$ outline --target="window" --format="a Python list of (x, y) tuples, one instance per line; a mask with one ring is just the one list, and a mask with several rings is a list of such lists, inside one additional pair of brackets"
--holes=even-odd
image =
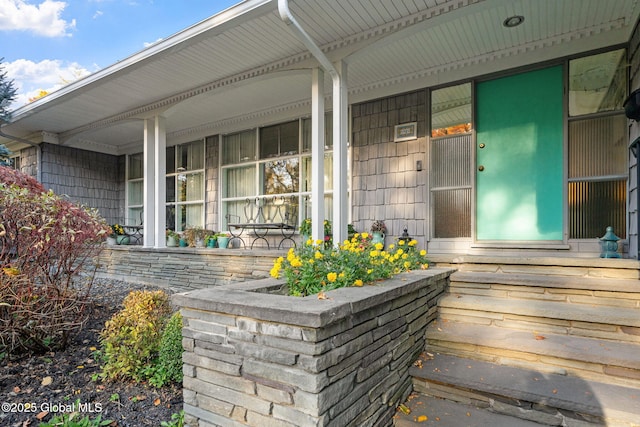
[[(166, 227), (173, 230), (180, 231), (192, 226), (204, 226), (204, 141), (197, 141), (166, 148)], [(126, 224), (142, 224), (144, 184), (144, 167), (143, 152), (127, 156), (127, 213)]]
[(613, 226), (616, 234), (622, 238), (626, 238), (627, 162), (626, 126), (627, 121), (622, 110), (622, 106), (626, 93), (625, 49), (621, 49), (569, 61), (569, 114), (568, 169), (569, 237), (576, 239), (591, 239), (603, 235), (607, 226)]
[(471, 172), (472, 156), (471, 115), (471, 83), (434, 90), (431, 95), (431, 177), (431, 199), (433, 220), (433, 237), (438, 238), (458, 238), (471, 236), (472, 176)]
[(138, 154), (129, 155), (127, 159), (127, 173), (128, 177), (127, 192), (127, 218), (125, 218), (125, 224), (134, 225), (139, 225), (142, 223), (143, 201), (144, 181), (143, 174), (144, 168), (143, 153), (136, 153)]
[[(222, 227), (226, 228), (227, 214), (231, 215), (233, 220), (244, 220), (244, 207), (247, 198), (263, 197), (275, 195), (298, 196), (300, 205), (304, 208), (299, 210), (302, 219), (310, 216), (311, 170), (311, 119), (303, 119), (223, 136), (221, 145), (222, 181)], [(332, 158), (330, 153), (326, 153), (324, 162), (325, 172), (325, 191), (331, 191)], [(332, 147), (331, 132), (331, 120), (325, 120), (325, 148)], [(325, 199), (325, 212), (331, 214), (331, 194), (326, 194)]]
[(178, 231), (182, 231), (188, 228), (197, 226), (204, 227), (204, 195), (205, 185), (204, 162), (205, 156), (204, 141), (200, 140), (167, 148), (166, 157), (166, 228)]

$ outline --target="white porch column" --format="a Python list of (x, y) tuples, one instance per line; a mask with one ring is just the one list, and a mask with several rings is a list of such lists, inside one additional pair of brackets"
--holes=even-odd
[(341, 78), (333, 80), (333, 231), (333, 239), (334, 245), (340, 245), (348, 236), (347, 226), (348, 222), (347, 173), (348, 162), (347, 157), (348, 107), (347, 76), (347, 65), (344, 61), (340, 61), (334, 64)]
[(311, 175), (312, 185), (311, 200), (312, 240), (324, 240), (324, 160), (325, 133), (324, 102), (324, 71), (320, 68), (314, 68), (312, 71), (312, 111), (311, 122), (312, 152), (311, 159), (312, 177)]
[(166, 117), (157, 115), (155, 118), (155, 126), (154, 130), (155, 136), (155, 167), (154, 165), (155, 174), (154, 178), (155, 182), (155, 219), (155, 248), (166, 248), (166, 210), (165, 206), (166, 194)]
[(150, 119), (144, 119), (144, 126), (143, 161), (144, 162), (143, 171), (143, 220), (144, 232), (143, 243), (145, 247), (153, 247), (155, 242), (155, 154), (155, 128), (154, 120)]

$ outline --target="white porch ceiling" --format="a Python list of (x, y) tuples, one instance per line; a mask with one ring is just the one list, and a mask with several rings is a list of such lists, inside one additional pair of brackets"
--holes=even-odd
[[(160, 112), (166, 116), (169, 145), (209, 135), (236, 131), (310, 113), (310, 68), (317, 63), (280, 19), (277, 10), (277, 1), (247, 0), (121, 61), (14, 112), (14, 122), (2, 128), (3, 132), (25, 138), (45, 132), (58, 135), (59, 144), (116, 154), (142, 151), (142, 119)], [(400, 92), (462, 80), (614, 45), (627, 43), (640, 13), (640, 0), (415, 0), (290, 0), (291, 12), (330, 59), (347, 61), (350, 102), (358, 102)], [(524, 15), (525, 22), (517, 28), (505, 28), (501, 22), (513, 15)], [(327, 79), (327, 97), (332, 86)]]

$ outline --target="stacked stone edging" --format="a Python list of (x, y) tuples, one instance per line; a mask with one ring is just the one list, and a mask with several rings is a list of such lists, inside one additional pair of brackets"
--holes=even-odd
[(437, 316), (437, 301), (445, 289), (452, 269), (430, 269), (401, 275), (377, 285), (360, 288), (345, 288), (327, 292), (328, 299), (319, 300), (316, 296), (297, 298), (265, 292), (265, 288), (279, 289), (282, 283), (273, 279), (267, 279), (194, 291), (174, 296), (174, 300), (181, 308), (184, 320), (183, 336), (184, 356), (184, 404), (186, 425), (213, 426), (390, 426), (397, 405), (407, 397), (412, 387), (408, 369), (424, 349), (426, 326)]
[(179, 248), (155, 249), (138, 246), (106, 247), (97, 260), (96, 277), (108, 278), (171, 288), (177, 290), (197, 289), (268, 277), (275, 258), (285, 253), (284, 251), (268, 250), (216, 249)]

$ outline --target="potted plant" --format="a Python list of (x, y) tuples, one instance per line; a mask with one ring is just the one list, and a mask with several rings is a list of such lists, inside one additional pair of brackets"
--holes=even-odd
[[(312, 234), (311, 229), (312, 224), (311, 219), (307, 218), (302, 221), (299, 230), (301, 235), (304, 242), (308, 241)], [(331, 245), (332, 233), (332, 225), (330, 220), (324, 220), (323, 227), (325, 244)]]
[(221, 232), (217, 234), (217, 240), (219, 249), (220, 248), (228, 248), (229, 240), (231, 236), (232, 235), (228, 232)]
[(199, 226), (187, 228), (184, 232), (185, 237), (190, 247), (204, 247), (204, 240), (207, 234), (209, 234), (207, 230)]
[(214, 248), (217, 242), (217, 234), (213, 233), (214, 234), (209, 234), (206, 236), (205, 237), (205, 246), (208, 248)]
[(387, 228), (383, 220), (377, 220), (372, 223), (371, 228), (371, 232), (373, 236), (372, 243), (380, 243), (384, 244), (384, 240), (387, 232)]
[[(124, 229), (121, 225), (116, 223), (116, 224), (111, 225), (111, 233), (109, 237), (115, 239), (115, 243), (119, 245), (125, 245), (129, 244), (129, 236), (125, 235)], [(107, 244), (112, 244), (112, 241), (108, 241)]]
[(180, 237), (178, 233), (172, 230), (166, 230), (166, 239), (167, 237), (166, 246), (169, 247), (177, 247), (178, 245), (179, 239)]

